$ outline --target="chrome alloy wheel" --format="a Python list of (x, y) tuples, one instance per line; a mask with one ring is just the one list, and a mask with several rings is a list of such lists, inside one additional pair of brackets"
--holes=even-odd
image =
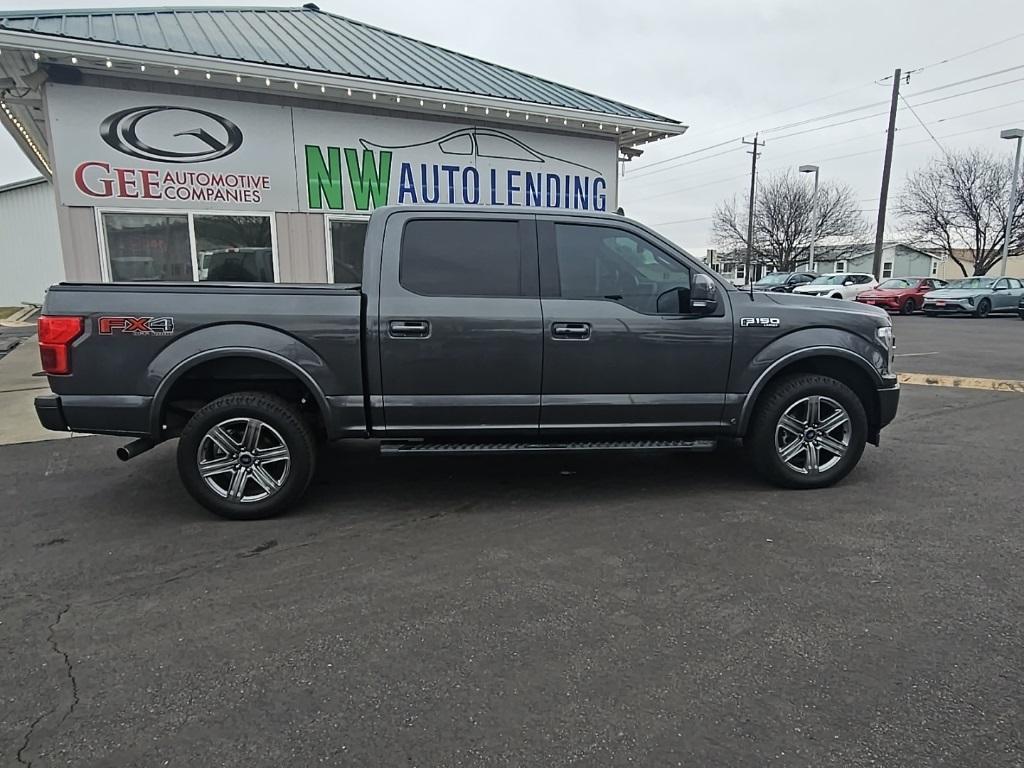
[(262, 501), (277, 492), (284, 484), (289, 474), (291, 463), (289, 450), (280, 433), (268, 424), (255, 418), (241, 417), (222, 421), (208, 431), (200, 442), (197, 457), (199, 473), (208, 487), (220, 496), (229, 500), (246, 503)]
[(779, 457), (787, 467), (800, 474), (815, 474), (827, 472), (839, 462), (848, 450), (852, 432), (852, 423), (849, 415), (840, 403), (829, 397), (813, 395), (798, 400), (787, 408), (779, 420), (775, 432), (775, 446)]

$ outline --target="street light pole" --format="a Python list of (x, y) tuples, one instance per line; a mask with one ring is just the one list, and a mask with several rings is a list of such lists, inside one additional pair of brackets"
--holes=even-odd
[(1013, 217), (1016, 209), (1018, 185), (1018, 177), (1021, 152), (1021, 144), (1024, 137), (1024, 129), (1004, 129), (999, 136), (1004, 139), (1016, 139), (1016, 150), (1011, 182), (1011, 190), (1007, 208), (1006, 221), (1002, 251), (1001, 276), (1006, 277), (1009, 244), (1011, 233)]
[(802, 173), (814, 172), (814, 188), (812, 200), (812, 234), (810, 247), (808, 271), (813, 272), (815, 267), (815, 250), (817, 237), (818, 219), (818, 198), (819, 176), (819, 167), (815, 165), (801, 165), (798, 170)]

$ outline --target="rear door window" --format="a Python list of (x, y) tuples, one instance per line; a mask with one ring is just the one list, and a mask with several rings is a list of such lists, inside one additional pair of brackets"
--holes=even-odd
[(422, 295), (462, 297), (470, 296), (510, 297), (523, 295), (521, 254), (518, 221), (438, 219), (434, 220), (411, 220), (404, 228), (400, 255), (399, 282), (405, 289)]

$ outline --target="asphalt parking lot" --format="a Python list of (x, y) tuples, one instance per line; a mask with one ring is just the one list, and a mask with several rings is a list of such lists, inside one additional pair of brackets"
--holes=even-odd
[[(241, 524), (216, 520), (193, 505), (177, 483), (170, 444), (123, 465), (112, 454), (120, 440), (85, 438), (0, 447), (0, 764), (100, 766), (527, 766), (1018, 766), (1024, 764), (1024, 529), (1021, 445), (1024, 394), (907, 385), (897, 420), (841, 487), (813, 492), (777, 491), (752, 478), (735, 448), (699, 456), (428, 459), (382, 459), (366, 449), (331, 450), (303, 507), (281, 520)], [(1012, 318), (977, 319), (895, 318), (901, 371), (1024, 379), (1024, 323)]]

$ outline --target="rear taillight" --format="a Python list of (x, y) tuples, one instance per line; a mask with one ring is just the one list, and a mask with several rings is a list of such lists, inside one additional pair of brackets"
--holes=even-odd
[(38, 338), (41, 362), (44, 372), (50, 375), (66, 375), (71, 373), (71, 362), (70, 349), (72, 342), (83, 333), (84, 321), (82, 317), (64, 316), (44, 316), (38, 319)]

